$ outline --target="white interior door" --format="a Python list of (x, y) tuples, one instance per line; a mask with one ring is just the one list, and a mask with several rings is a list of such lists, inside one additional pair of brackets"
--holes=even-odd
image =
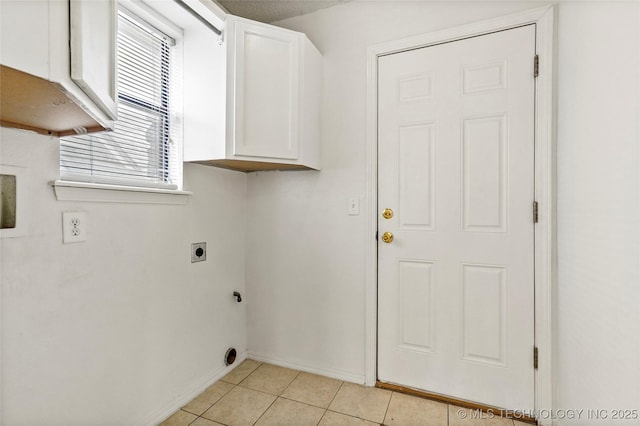
[[(534, 408), (534, 226), (532, 216), (534, 189), (534, 84), (535, 26), (528, 26), (380, 57), (378, 64), (378, 183), (378, 233), (392, 232), (394, 241), (386, 243), (379, 239), (378, 318), (378, 379), (483, 404), (514, 409)], [(394, 212), (388, 220), (381, 215), (386, 207)]]

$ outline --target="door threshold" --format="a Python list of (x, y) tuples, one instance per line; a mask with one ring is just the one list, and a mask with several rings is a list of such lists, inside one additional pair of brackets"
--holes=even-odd
[(531, 424), (538, 424), (535, 418), (521, 413), (517, 411), (499, 408), (487, 405), (468, 401), (438, 394), (398, 385), (384, 382), (377, 380), (375, 387), (382, 389), (436, 401), (474, 410), (479, 410), (485, 413), (491, 413), (491, 415), (512, 419)]

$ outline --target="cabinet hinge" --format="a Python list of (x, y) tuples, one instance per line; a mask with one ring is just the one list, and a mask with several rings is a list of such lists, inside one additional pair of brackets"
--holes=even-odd
[(378, 231), (376, 231), (375, 236), (375, 240), (378, 241)]
[(533, 210), (532, 208), (533, 214), (533, 223), (538, 223), (539, 217), (539, 212), (538, 203), (537, 201), (533, 201)]
[(536, 55), (534, 57), (534, 78), (538, 77), (539, 73), (539, 57), (540, 56)]
[(533, 363), (534, 369), (538, 369), (538, 348), (534, 346), (533, 351)]

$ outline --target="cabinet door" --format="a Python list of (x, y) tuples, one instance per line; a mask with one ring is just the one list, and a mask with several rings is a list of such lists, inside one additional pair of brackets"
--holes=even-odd
[[(12, 1), (0, 0), (0, 63), (5, 66), (37, 76), (44, 79), (49, 79), (49, 47), (46, 41), (49, 35), (49, 6), (47, 1)], [(24, 21), (28, 20), (28, 24)]]
[(109, 118), (116, 120), (116, 57), (117, 17), (116, 0), (94, 0), (90, 1), (70, 0), (70, 31), (71, 63), (71, 78)]
[(234, 155), (269, 158), (297, 159), (298, 153), (300, 54), (300, 40), (297, 34), (282, 29), (255, 24), (244, 21), (237, 21), (235, 29), (235, 103), (234, 107), (235, 125)]

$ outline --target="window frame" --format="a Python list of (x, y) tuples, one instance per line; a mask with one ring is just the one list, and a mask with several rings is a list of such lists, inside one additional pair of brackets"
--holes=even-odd
[[(126, 20), (128, 15), (134, 19), (138, 19), (151, 29), (155, 29), (172, 40), (162, 44), (162, 49), (172, 49), (171, 60), (177, 61), (177, 68), (173, 66), (166, 67), (163, 56), (162, 74), (171, 72), (175, 69), (179, 70), (178, 74), (170, 76), (175, 80), (170, 82), (162, 78), (162, 94), (171, 87), (173, 91), (170, 96), (176, 100), (162, 96), (162, 104), (158, 106), (117, 90), (117, 100), (132, 107), (161, 115), (162, 139), (157, 147), (163, 152), (157, 159), (163, 163), (159, 169), (161, 179), (166, 182), (169, 176), (173, 174), (175, 189), (144, 185), (142, 180), (137, 186), (135, 180), (119, 182), (117, 178), (94, 182), (84, 176), (71, 173), (60, 174), (64, 176), (52, 182), (57, 200), (155, 203), (166, 204), (185, 204), (191, 192), (183, 190), (183, 163), (182, 159), (183, 131), (182, 83), (183, 51), (183, 29), (143, 2), (127, 0), (118, 0), (117, 13), (124, 13)], [(173, 170), (168, 168), (171, 162), (169, 148), (174, 150)], [(178, 195), (172, 199), (171, 195)]]

